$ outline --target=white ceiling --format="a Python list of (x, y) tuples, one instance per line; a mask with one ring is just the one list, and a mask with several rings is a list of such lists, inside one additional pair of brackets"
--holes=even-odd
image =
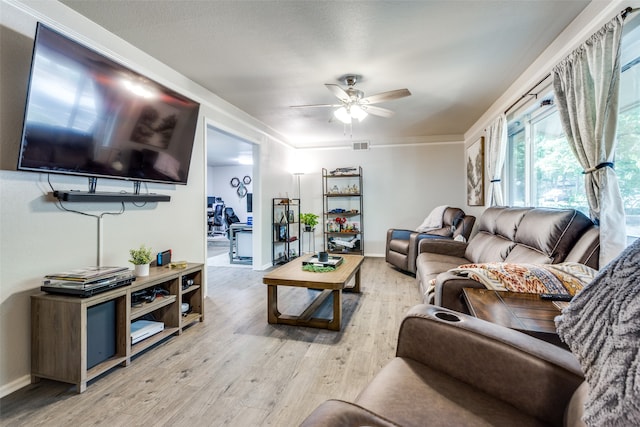
[(253, 145), (250, 143), (221, 130), (211, 127), (207, 127), (207, 164), (211, 167), (241, 165), (253, 164)]
[[(263, 122), (296, 147), (343, 144), (351, 138), (389, 144), (436, 136), (462, 136), (533, 61), (588, 4), (590, 0), (397, 0), (355, 1), (271, 0), (150, 1), (146, 0), (108, 1), (61, 0), (67, 5)], [(324, 83), (343, 83), (338, 79), (348, 73), (363, 75), (356, 87), (369, 95), (400, 88), (409, 88), (412, 96), (377, 105), (397, 112), (392, 118), (369, 117), (353, 126), (352, 132), (337, 121), (329, 122), (332, 110), (327, 108), (291, 109), (290, 105), (334, 103), (337, 99), (325, 88)]]

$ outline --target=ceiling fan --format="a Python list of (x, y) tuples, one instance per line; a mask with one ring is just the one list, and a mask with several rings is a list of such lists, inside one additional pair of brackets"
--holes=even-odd
[(364, 92), (354, 87), (357, 81), (362, 76), (352, 75), (345, 75), (343, 79), (348, 88), (344, 89), (336, 84), (324, 84), (341, 102), (337, 104), (320, 104), (300, 105), (292, 106), (292, 108), (326, 107), (335, 108), (334, 115), (337, 119), (346, 124), (350, 124), (354, 118), (361, 122), (368, 114), (388, 118), (394, 115), (394, 111), (384, 108), (372, 105), (412, 95), (407, 88), (380, 93), (366, 97), (364, 97)]

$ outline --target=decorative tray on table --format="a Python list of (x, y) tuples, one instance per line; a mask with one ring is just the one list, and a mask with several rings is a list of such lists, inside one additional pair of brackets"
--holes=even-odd
[(321, 267), (336, 267), (340, 265), (343, 261), (343, 257), (337, 256), (329, 256), (327, 261), (319, 261), (317, 254), (316, 256), (313, 256), (307, 260), (302, 262), (303, 266), (306, 265), (311, 265)]

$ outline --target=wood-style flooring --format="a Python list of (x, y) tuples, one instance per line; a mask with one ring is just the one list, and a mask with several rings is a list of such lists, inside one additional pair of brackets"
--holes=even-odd
[[(119, 367), (90, 383), (85, 393), (76, 394), (72, 386), (47, 380), (26, 387), (0, 400), (0, 425), (5, 426), (208, 426), (297, 426), (319, 404), (329, 398), (351, 400), (394, 355), (400, 321), (411, 306), (421, 303), (415, 279), (396, 271), (379, 258), (367, 258), (362, 267), (362, 294), (344, 294), (342, 328), (340, 332), (266, 323), (266, 286), (262, 284), (263, 272), (234, 268), (208, 267), (208, 295), (205, 305), (205, 320), (135, 358), (129, 367)], [(292, 313), (305, 306), (316, 291), (294, 288), (280, 288), (279, 305), (283, 312)]]

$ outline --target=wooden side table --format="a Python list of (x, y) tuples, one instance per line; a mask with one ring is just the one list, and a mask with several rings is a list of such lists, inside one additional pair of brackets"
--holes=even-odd
[(557, 334), (554, 320), (561, 312), (560, 308), (553, 301), (541, 299), (538, 294), (534, 294), (471, 288), (463, 288), (463, 294), (464, 300), (471, 314), (475, 317), (516, 330), (565, 348), (567, 347), (559, 338)]

